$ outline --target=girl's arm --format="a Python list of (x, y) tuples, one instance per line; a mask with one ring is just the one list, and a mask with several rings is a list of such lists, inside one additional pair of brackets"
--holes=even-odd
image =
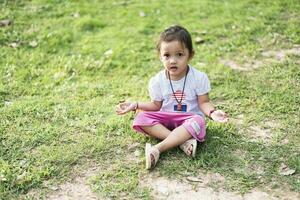
[(215, 108), (213, 105), (210, 101), (210, 99), (208, 93), (207, 94), (201, 95), (198, 96), (198, 104), (200, 109), (206, 116), (210, 117), (210, 112), (211, 112), (216, 109)]
[(162, 105), (162, 101), (154, 101), (150, 102), (136, 102), (137, 104), (137, 109), (140, 109), (146, 111), (158, 111), (160, 110)]
[(224, 123), (228, 121), (228, 116), (224, 111), (220, 110), (216, 110), (212, 103), (211, 104), (208, 92), (207, 94), (201, 95), (198, 96), (198, 104), (201, 111), (207, 116), (215, 121), (221, 122)]
[(128, 112), (138, 110), (136, 109), (140, 109), (146, 111), (159, 111), (162, 105), (162, 101), (154, 101), (152, 102), (123, 102), (117, 105), (116, 110), (116, 111), (118, 115), (122, 115)]

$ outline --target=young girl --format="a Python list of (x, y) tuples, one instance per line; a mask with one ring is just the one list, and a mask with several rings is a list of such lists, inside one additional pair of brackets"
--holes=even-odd
[(185, 28), (177, 25), (168, 28), (161, 33), (157, 46), (157, 50), (160, 56), (164, 69), (150, 79), (149, 90), (151, 102), (124, 102), (119, 104), (116, 109), (117, 114), (121, 115), (139, 109), (143, 111), (138, 113), (133, 122), (133, 127), (135, 130), (159, 139), (161, 142), (153, 146), (147, 142), (145, 151), (146, 161), (146, 169), (150, 169), (155, 166), (161, 153), (174, 147), (178, 146), (189, 156), (194, 157), (196, 152), (197, 141), (202, 142), (206, 134), (205, 115), (215, 121), (224, 123), (228, 121), (228, 117), (226, 113), (220, 110), (215, 109), (209, 98), (210, 84), (207, 75), (188, 64), (194, 55), (194, 51), (190, 34)]

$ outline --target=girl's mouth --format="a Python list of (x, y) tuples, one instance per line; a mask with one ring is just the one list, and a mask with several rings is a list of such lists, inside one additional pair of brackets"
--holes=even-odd
[(174, 71), (178, 69), (179, 68), (175, 66), (169, 68), (171, 69), (169, 70)]

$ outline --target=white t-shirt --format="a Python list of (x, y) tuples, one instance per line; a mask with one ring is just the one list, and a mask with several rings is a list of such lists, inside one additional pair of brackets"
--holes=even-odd
[(149, 91), (150, 97), (152, 101), (162, 101), (161, 111), (172, 112), (183, 112), (183, 111), (177, 111), (177, 107), (178, 103), (175, 98), (176, 97), (179, 102), (182, 95), (182, 102), (181, 102), (184, 112), (186, 112), (196, 114), (204, 115), (200, 110), (198, 104), (197, 95), (203, 95), (209, 93), (210, 89), (210, 82), (206, 74), (190, 66), (189, 67), (189, 71), (187, 75), (184, 92), (183, 96), (182, 93), (184, 82), (185, 77), (177, 81), (171, 81), (175, 93), (175, 97), (172, 91), (169, 79), (167, 77), (165, 70), (160, 71), (160, 72), (150, 79), (149, 86)]

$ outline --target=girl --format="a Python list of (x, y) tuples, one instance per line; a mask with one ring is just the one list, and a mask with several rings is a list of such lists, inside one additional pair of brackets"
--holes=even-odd
[(220, 110), (215, 109), (209, 98), (210, 84), (207, 75), (188, 64), (194, 55), (194, 51), (190, 34), (185, 28), (177, 25), (168, 28), (161, 33), (157, 46), (157, 50), (160, 56), (164, 69), (150, 79), (149, 90), (151, 102), (124, 102), (119, 104), (116, 109), (117, 114), (121, 115), (130, 111), (143, 110), (143, 112), (139, 112), (135, 118), (133, 124), (135, 130), (159, 139), (162, 141), (153, 146), (147, 142), (145, 151), (146, 161), (146, 169), (150, 169), (155, 166), (161, 153), (174, 147), (178, 146), (189, 156), (194, 157), (196, 152), (197, 141), (202, 142), (206, 134), (205, 115), (215, 121), (224, 123), (228, 121), (228, 117), (226, 113)]

